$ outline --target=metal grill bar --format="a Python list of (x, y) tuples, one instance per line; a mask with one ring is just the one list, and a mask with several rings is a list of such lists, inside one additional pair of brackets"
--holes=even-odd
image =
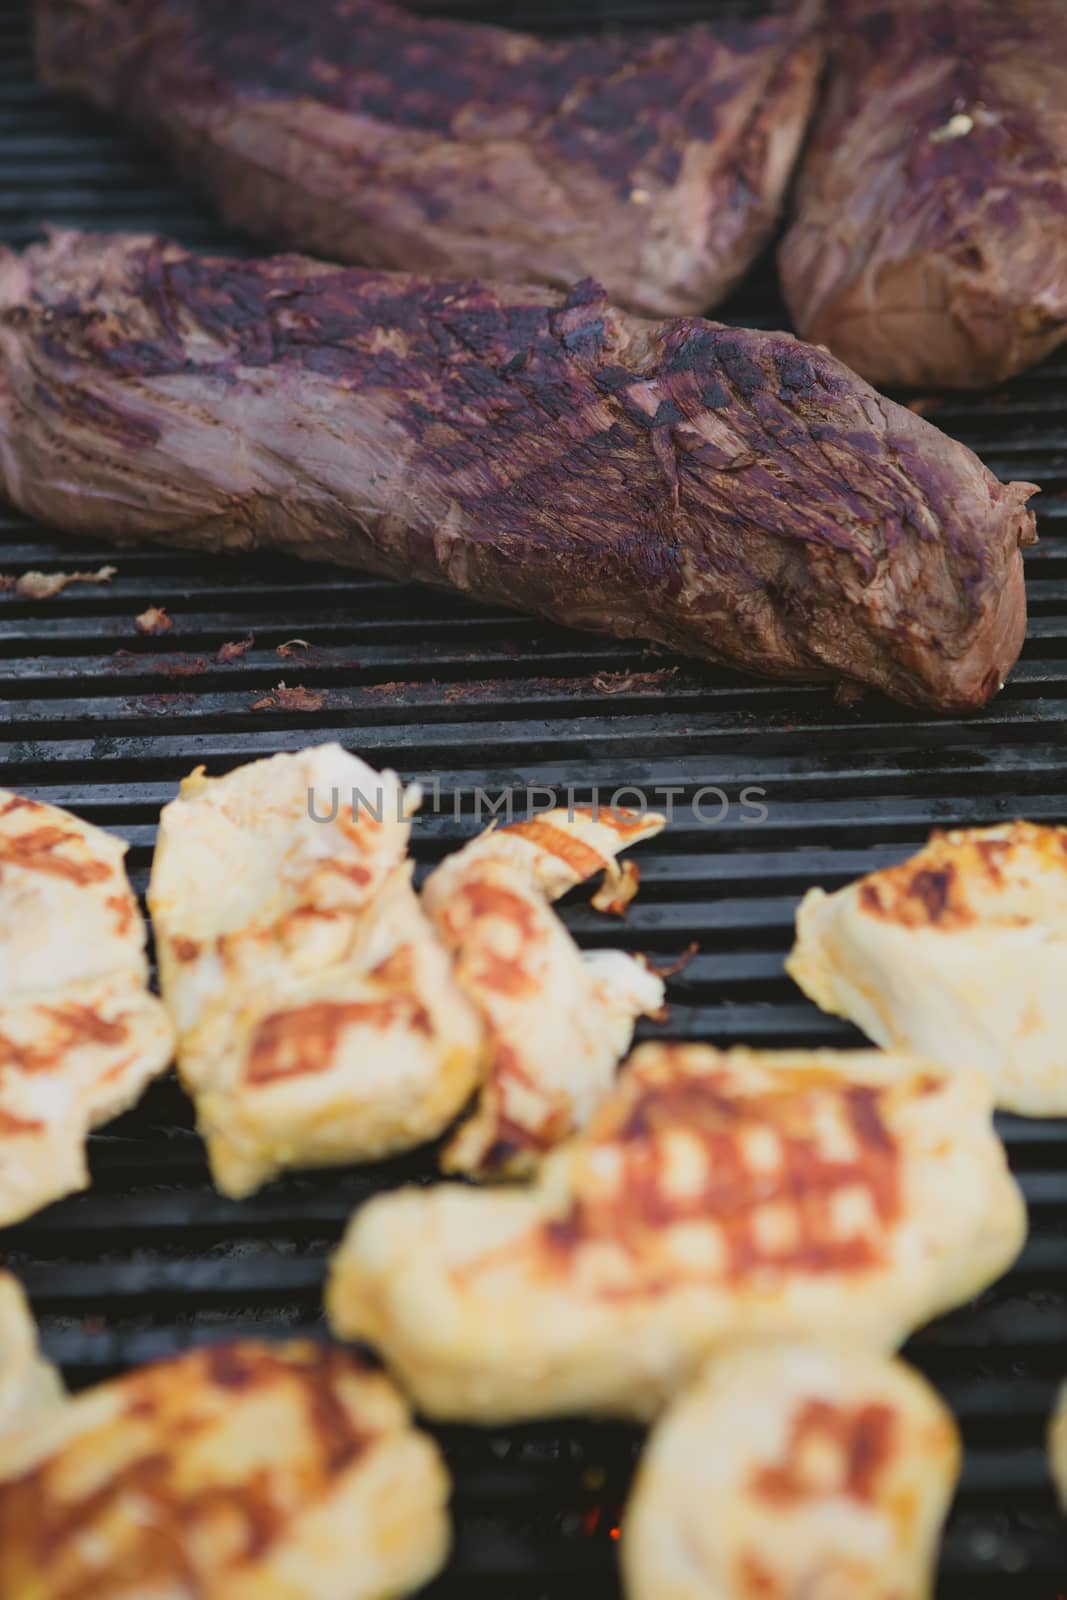
[[(128, 552), (58, 537), (0, 508), (0, 572), (118, 566), (111, 585), (74, 587), (46, 603), (0, 594), (0, 780), (75, 810), (130, 839), (133, 881), (143, 890), (159, 807), (198, 760), (213, 769), (330, 736), (411, 776), (440, 777), (442, 807), (417, 823), (413, 847), (422, 867), (474, 830), (473, 789), (546, 784), (609, 795), (620, 783), (681, 786), (672, 829), (641, 852), (642, 892), (624, 925), (594, 915), (580, 899), (563, 912), (580, 941), (673, 953), (698, 939), (702, 952), (671, 984), (672, 1034), (762, 1045), (848, 1043), (857, 1035), (805, 1004), (782, 971), (797, 897), (811, 881), (833, 886), (906, 855), (933, 826), (1062, 817), (1067, 713), (1067, 360), (1065, 353), (989, 396), (930, 398), (928, 417), (978, 450), (996, 472), (1039, 482), (1041, 544), (1027, 557), (1032, 624), (1022, 663), (1004, 694), (984, 713), (956, 722), (909, 713), (874, 698), (846, 712), (822, 688), (768, 684), (364, 575), (256, 556), (255, 563), (144, 549)], [(0, 1247), (30, 1289), (49, 1351), (80, 1384), (223, 1333), (320, 1331), (323, 1262), (352, 1208), (378, 1189), (433, 1172), (426, 1152), (373, 1168), (290, 1176), (240, 1204), (214, 1194), (186, 1099), (169, 1079), (92, 1142), (93, 1189), (6, 1232)], [(941, 1600), (1053, 1600), (1067, 1572), (1067, 1530), (1054, 1507), (1042, 1446), (1044, 1421), (1067, 1360), (1067, 1119), (1035, 1124), (1004, 1116), (1000, 1124), (1031, 1209), (1031, 1238), (1017, 1270), (975, 1304), (922, 1332), (909, 1350), (960, 1416), (968, 1448), (963, 1483), (944, 1547)], [(457, 1552), (434, 1597), (561, 1600), (580, 1584), (590, 1600), (617, 1595), (612, 1532), (640, 1441), (634, 1429), (563, 1422), (505, 1431), (440, 1430), (456, 1480)], [(0, 240), (22, 246), (43, 219), (87, 227), (155, 228), (196, 247), (241, 248), (137, 140), (33, 87), (25, 0), (0, 6)], [(505, 5), (453, 0), (452, 9), (522, 25), (678, 19), (735, 9), (681, 1)], [(771, 327), (786, 322), (767, 260), (735, 296), (727, 320)], [(299, 713), (255, 706), (282, 680), (324, 692), (319, 710)], [(724, 789), (732, 806), (717, 827), (702, 823), (693, 800), (706, 784)], [(144, 639), (132, 619), (158, 603), (175, 619), (172, 633)], [(765, 789), (766, 822), (744, 822), (737, 801), (747, 784)], [(228, 665), (215, 659), (220, 646), (253, 633), (254, 645)], [(296, 637), (311, 648), (283, 658), (276, 648)]]

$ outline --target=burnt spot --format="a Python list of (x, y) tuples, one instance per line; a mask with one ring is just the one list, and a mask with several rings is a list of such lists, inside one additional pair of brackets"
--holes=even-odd
[(732, 403), (730, 393), (718, 379), (714, 379), (700, 391), (700, 400), (705, 409), (715, 410), (726, 408)]
[[(792, 1419), (784, 1458), (779, 1462), (759, 1468), (751, 1477), (750, 1492), (781, 1509), (809, 1499), (843, 1496), (868, 1504), (875, 1500), (880, 1477), (891, 1459), (896, 1420), (892, 1408), (881, 1402), (843, 1408), (819, 1399), (806, 1402)], [(820, 1470), (812, 1472), (810, 1450), (819, 1445), (830, 1446), (837, 1469), (836, 1476), (828, 1480), (821, 1468), (823, 1452), (819, 1452)]]
[(433, 1029), (427, 1011), (408, 995), (391, 995), (380, 999), (342, 1002), (321, 1001), (268, 1015), (255, 1027), (242, 1074), (246, 1083), (261, 1086), (289, 1078), (315, 1075), (331, 1070), (343, 1033), (351, 1027), (365, 1027), (381, 1032), (400, 1022), (413, 1032), (430, 1035)]
[(873, 882), (864, 882), (859, 886), (858, 897), (859, 901), (864, 910), (873, 915), (878, 916), (884, 915), (884, 909), (877, 884)]
[(573, 1117), (570, 1111), (556, 1106), (536, 1123), (519, 1122), (498, 1109), (494, 1118), (494, 1137), (477, 1163), (476, 1170), (480, 1176), (503, 1175), (520, 1165), (524, 1167), (528, 1158), (541, 1156), (550, 1150), (573, 1130)]
[(779, 380), (781, 395), (786, 401), (810, 397), (817, 385), (816, 374), (811, 362), (798, 346), (792, 348), (782, 343), (776, 350), (774, 358)]
[(486, 1172), (502, 1172), (525, 1150), (524, 1140), (498, 1135), (488, 1147), (479, 1163), (479, 1171)]
[(561, 340), (564, 349), (571, 354), (579, 354), (598, 351), (603, 344), (605, 335), (605, 324), (602, 318), (597, 318), (591, 321), (583, 323), (562, 333)]
[(949, 907), (955, 870), (950, 863), (941, 868), (922, 869), (914, 873), (908, 892), (911, 898), (921, 906), (928, 920), (935, 924), (941, 921)]
[(956, 931), (973, 923), (976, 915), (966, 898), (964, 886), (953, 860), (945, 860), (936, 865), (936, 855), (929, 866), (907, 861), (898, 867), (888, 869), (859, 887), (859, 903), (867, 914), (909, 928), (930, 928), (942, 931)]
[(664, 351), (664, 372), (671, 374), (690, 372), (705, 373), (717, 365), (719, 341), (723, 330), (692, 319), (687, 319), (676, 324), (668, 336)]
[(593, 278), (587, 277), (574, 284), (564, 297), (561, 308), (563, 311), (592, 306), (603, 306), (606, 301), (606, 294), (602, 285)]
[(201, 1357), (205, 1374), (213, 1385), (229, 1390), (246, 1390), (263, 1382), (266, 1376), (275, 1365), (273, 1358), (264, 1359), (264, 1353), (255, 1346), (235, 1343), (221, 1343), (207, 1347)]
[(660, 428), (673, 426), (683, 421), (683, 415), (675, 401), (669, 398), (660, 402), (654, 415), (647, 421), (647, 425), (652, 428)]
[(183, 964), (191, 963), (198, 958), (201, 950), (200, 942), (188, 937), (180, 936), (174, 938), (171, 942), (170, 948), (176, 960)]
[(598, 389), (605, 394), (615, 394), (630, 387), (636, 380), (635, 374), (626, 368), (615, 365), (606, 365), (592, 373), (592, 379)]
[(718, 345), (718, 357), (721, 368), (732, 386), (743, 399), (751, 400), (768, 386), (767, 374), (741, 341), (733, 338), (720, 338)]

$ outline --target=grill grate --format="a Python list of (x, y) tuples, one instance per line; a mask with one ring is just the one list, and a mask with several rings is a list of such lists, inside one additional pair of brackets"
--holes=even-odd
[[(642, 894), (621, 926), (576, 903), (563, 912), (580, 941), (673, 953), (698, 939), (702, 953), (671, 984), (672, 1034), (759, 1045), (845, 1043), (856, 1036), (803, 1002), (782, 971), (796, 898), (811, 881), (834, 886), (912, 850), (932, 827), (1010, 819), (1062, 820), (1067, 681), (1067, 352), (993, 394), (943, 401), (930, 417), (981, 452), (996, 472), (1039, 482), (1041, 543), (1028, 557), (1032, 630), (1011, 685), (985, 713), (956, 722), (924, 717), (877, 700), (842, 711), (823, 688), (776, 687), (394, 583), (263, 556), (252, 563), (152, 550), (122, 553), (51, 535), (0, 509), (0, 568), (62, 570), (114, 560), (120, 571), (110, 586), (72, 588), (46, 604), (0, 595), (2, 781), (71, 808), (132, 840), (131, 874), (143, 891), (159, 807), (196, 761), (217, 772), (244, 759), (331, 736), (408, 776), (439, 777), (443, 805), (416, 825), (413, 848), (424, 865), (473, 830), (472, 790), (546, 783), (609, 795), (620, 783), (681, 786), (673, 829), (641, 851)], [(93, 1189), (7, 1232), (1, 1248), (31, 1292), (49, 1350), (77, 1385), (225, 1332), (319, 1331), (322, 1263), (352, 1207), (380, 1187), (433, 1174), (425, 1152), (373, 1169), (291, 1176), (241, 1204), (214, 1195), (184, 1097), (171, 1079), (92, 1141)], [(909, 1350), (958, 1412), (968, 1446), (963, 1483), (944, 1547), (941, 1600), (1055, 1600), (1067, 1570), (1067, 1527), (1055, 1510), (1042, 1449), (1044, 1421), (1067, 1360), (1067, 1121), (1001, 1123), (1031, 1208), (1032, 1234), (1019, 1268), (975, 1304), (924, 1331)], [(612, 1534), (640, 1439), (625, 1427), (569, 1422), (503, 1431), (440, 1430), (456, 1481), (457, 1554), (433, 1596), (560, 1600), (580, 1581), (591, 1600), (617, 1595)], [(22, 246), (44, 218), (69, 225), (160, 229), (195, 247), (241, 248), (137, 140), (33, 87), (25, 3), (0, 5), (0, 239)], [(766, 262), (730, 304), (729, 319), (767, 327), (785, 321)], [(316, 711), (255, 709), (280, 679), (324, 693)], [(726, 791), (730, 813), (714, 828), (693, 814), (693, 796), (706, 784)], [(150, 604), (165, 604), (176, 626), (165, 638), (141, 638), (132, 619)], [(558, 22), (563, 6), (495, 6), (501, 20)], [(765, 789), (766, 822), (743, 821), (739, 792), (748, 784)], [(253, 633), (255, 644), (228, 665), (215, 659), (221, 644)], [(604, 21), (610, 7), (569, 2), (565, 15)], [(609, 14), (624, 19), (651, 12), (640, 0), (620, 0)], [(311, 648), (281, 660), (276, 647), (296, 637)], [(713, 9), (679, 2), (671, 17)]]

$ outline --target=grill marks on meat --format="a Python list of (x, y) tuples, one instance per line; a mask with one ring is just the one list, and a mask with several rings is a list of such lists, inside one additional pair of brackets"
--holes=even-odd
[(449, 956), (437, 941), (412, 887), (406, 843), (419, 789), (404, 789), (393, 772), (377, 772), (333, 743), (301, 751), (269, 757), (209, 780), (200, 768), (183, 782), (179, 796), (163, 809), (149, 890), (163, 998), (175, 1022), (179, 1074), (194, 1098), (216, 1186), (231, 1197), (249, 1195), (282, 1170), (384, 1158), (437, 1138), (457, 1116), (481, 1081), (483, 1035), (477, 1016), (453, 985)]
[(422, 1411), (429, 1416), (489, 1424), (570, 1413), (649, 1417), (724, 1350), (809, 1333), (872, 1348), (885, 1347), (1002, 1274), (1025, 1236), (1025, 1207), (991, 1123), (991, 1093), (979, 1074), (871, 1052), (715, 1052), (706, 1046), (639, 1046), (583, 1130), (546, 1158), (533, 1184), (480, 1192), (453, 1184), (397, 1190), (360, 1206), (333, 1261), (325, 1302), (334, 1333), (374, 1343)]
[(171, 1032), (162, 1006), (146, 989), (145, 929), (122, 864), (126, 846), (70, 813), (0, 789), (0, 1225), (13, 1223), (88, 1183), (85, 1148), (88, 1132), (133, 1105), (149, 1081), (162, 1072), (171, 1057)]
[(590, 272), (601, 278), (619, 302), (655, 315), (703, 310), (725, 296), (770, 235), (811, 107), (822, 52), (811, 25), (820, 0), (802, 0), (796, 12), (758, 21), (550, 41), (487, 26), (415, 16), (381, 0), (241, 0), (223, 6), (204, 0), (38, 0), (38, 62), (45, 81), (130, 116), (164, 142), (184, 170), (212, 195), (228, 218), (270, 241), (375, 266), (567, 284)]
[(961, 1442), (950, 1411), (923, 1379), (901, 1363), (840, 1343), (829, 1326), (817, 1342), (774, 1342), (721, 1352), (654, 1429), (643, 1454), (622, 1525), (620, 1551), (627, 1600), (664, 1600), (664, 1596), (714, 1596), (718, 1600), (792, 1600), (819, 1595), (871, 1600), (919, 1600), (933, 1593), (941, 1528), (959, 1476)]
[[(650, 326), (613, 309), (595, 284), (583, 281), (566, 295), (336, 268), (292, 256), (248, 262), (205, 258), (149, 238), (60, 234), (22, 256), (0, 255), (0, 474), (10, 500), (59, 527), (122, 540), (152, 539), (211, 549), (273, 547), (455, 588), (576, 626), (652, 639), (691, 654), (791, 679), (841, 678), (877, 686), (905, 701), (951, 710), (978, 706), (994, 693), (1017, 656), (1025, 626), (1020, 546), (1034, 538), (1026, 484), (1000, 485), (970, 451), (871, 389), (830, 356), (782, 334), (744, 331), (690, 318)], [(121, 418), (127, 448), (115, 450)]]
[(61, 1396), (56, 1377), (36, 1353), (36, 1331), (17, 1285), (5, 1275), (0, 1284), (0, 1322), (10, 1427), (0, 1438), (0, 1593), (52, 1600), (114, 1600), (119, 1594), (187, 1600), (210, 1596), (350, 1595), (402, 1597), (421, 1589), (443, 1566), (449, 1546), (448, 1476), (435, 1445), (416, 1428), (394, 1385), (363, 1356), (299, 1339), (271, 1345), (247, 1339), (216, 1343), (135, 1369), (80, 1396)]
[(664, 984), (637, 959), (616, 950), (582, 954), (549, 903), (593, 874), (615, 868), (617, 852), (662, 830), (662, 815), (558, 810), (499, 829), (492, 827), (435, 867), (423, 889), (423, 905), (452, 960), (455, 982), (477, 1010), (485, 1029), (487, 1063), (475, 1110), (458, 1128), (443, 1150), (443, 1169), (479, 1178), (526, 1175), (550, 1148), (584, 1125), (610, 1088), (620, 1058), (628, 1049), (637, 1017), (655, 1014), (664, 1002)]
[(1067, 12), (1058, 0), (942, 0), (843, 0), (833, 52), (829, 93), (802, 165), (797, 191), (797, 217), (780, 255), (783, 286), (796, 324), (804, 336), (823, 343), (871, 381), (965, 387), (999, 382), (1051, 351), (1067, 337)]

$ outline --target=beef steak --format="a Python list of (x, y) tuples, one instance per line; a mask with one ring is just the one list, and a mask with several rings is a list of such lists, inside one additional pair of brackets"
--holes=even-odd
[(1067, 4), (1053, 0), (837, 0), (829, 89), (798, 175), (795, 219), (780, 249), (782, 285), (796, 326), (805, 337), (824, 343), (871, 382), (956, 387), (996, 383), (1037, 360), (1067, 338)]
[(446, 586), (581, 627), (657, 641), (691, 654), (788, 679), (839, 679), (874, 685), (905, 701), (952, 710), (980, 705), (994, 693), (1018, 654), (1026, 623), (1020, 546), (1034, 538), (1028, 484), (1000, 484), (968, 449), (874, 391), (827, 353), (783, 334), (741, 330), (689, 317), (653, 324), (614, 310), (589, 280), (565, 294), (335, 267), (294, 256), (254, 261), (206, 258), (149, 237), (60, 234), (20, 255), (0, 253), (0, 485), (14, 503), (60, 528), (121, 541), (155, 540), (210, 550), (280, 549)]
[(769, 237), (811, 108), (822, 52), (812, 23), (820, 0), (801, 0), (795, 10), (757, 20), (547, 41), (478, 23), (420, 17), (380, 0), (36, 0), (37, 58), (45, 82), (122, 113), (151, 132), (232, 221), (275, 244), (378, 267), (567, 285), (594, 274), (618, 303), (654, 315), (704, 311), (727, 294)]

